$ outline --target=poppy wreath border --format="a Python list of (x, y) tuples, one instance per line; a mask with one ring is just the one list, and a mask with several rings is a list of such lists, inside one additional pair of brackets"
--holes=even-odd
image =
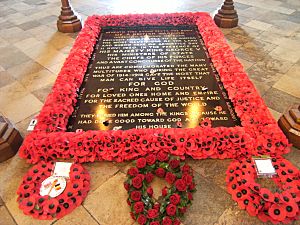
[[(190, 156), (195, 159), (216, 158), (222, 159), (227, 158), (236, 158), (240, 156), (263, 154), (284, 154), (290, 151), (288, 141), (278, 126), (265, 104), (227, 43), (221, 31), (216, 25), (208, 13), (200, 12), (196, 13), (144, 14), (89, 16), (84, 27), (77, 37), (75, 42), (38, 117), (38, 122), (34, 130), (27, 136), (22, 145), (19, 152), (20, 157), (25, 158), (30, 163), (36, 163), (40, 160), (51, 160), (57, 158), (69, 159), (71, 158), (77, 162), (89, 162), (105, 160), (120, 162), (134, 159), (160, 149), (181, 157)], [(211, 60), (234, 106), (235, 111), (241, 121), (241, 126), (231, 127), (219, 127), (201, 126), (191, 129), (187, 128), (149, 129), (133, 129), (122, 131), (104, 131), (66, 132), (67, 122), (74, 109), (79, 88), (82, 82), (98, 37), (101, 32), (101, 27), (108, 26), (145, 26), (148, 25), (196, 25), (203, 39)], [(143, 144), (144, 140), (148, 144)]]
[(299, 208), (300, 204), (300, 171), (287, 160), (280, 156), (274, 156), (272, 159), (272, 163), (277, 173), (277, 176), (271, 178), (279, 189), (273, 193), (268, 189), (263, 187), (254, 180), (257, 179), (257, 175), (253, 160), (250, 158), (245, 158), (237, 160), (231, 162), (226, 172), (227, 193), (231, 194), (233, 200), (237, 202), (240, 209), (245, 209), (250, 216), (257, 216), (261, 221), (266, 222), (270, 221), (274, 224), (278, 224), (280, 221), (286, 224), (299, 219), (300, 217), (300, 212)]
[[(183, 216), (192, 203), (193, 198), (193, 194), (196, 190), (196, 186), (193, 174), (192, 168), (178, 157), (172, 156), (165, 152), (158, 152), (158, 155), (150, 154), (145, 157), (142, 157), (136, 160), (135, 166), (129, 168), (127, 172), (127, 179), (124, 183), (124, 187), (128, 193), (127, 202), (131, 209), (130, 216), (141, 225), (147, 224), (152, 225), (169, 224), (178, 225), (181, 223), (179, 219)], [(171, 188), (164, 187), (162, 190), (162, 198), (155, 203), (153, 199), (153, 190), (151, 184), (155, 175), (166, 180), (170, 187)]]
[(19, 207), (25, 215), (29, 215), (36, 219), (45, 220), (50, 220), (55, 218), (59, 219), (70, 213), (83, 202), (90, 189), (90, 176), (87, 170), (80, 164), (72, 164), (70, 172), (70, 177), (67, 181), (66, 189), (59, 196), (52, 198), (48, 195), (44, 196), (40, 196), (40, 191), (41, 183), (47, 178), (51, 176), (54, 164), (53, 161), (46, 162), (42, 161), (35, 165), (25, 174), (21, 183), (17, 191), (18, 196), (17, 200)]

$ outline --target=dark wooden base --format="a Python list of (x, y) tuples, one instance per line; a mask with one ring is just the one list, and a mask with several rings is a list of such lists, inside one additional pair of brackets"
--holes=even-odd
[(16, 154), (18, 150), (22, 143), (23, 139), (18, 131), (11, 125), (7, 119), (2, 116), (0, 116), (0, 162), (2, 162), (10, 158)]
[(62, 10), (57, 22), (57, 27), (60, 32), (67, 33), (74, 33), (79, 31), (82, 29), (82, 25), (80, 17), (74, 12), (70, 6), (66, 7), (61, 7)]
[(292, 144), (299, 149), (300, 149), (300, 104), (299, 106), (295, 106), (291, 108), (288, 112), (282, 115), (278, 121), (279, 126)]
[(236, 11), (234, 8), (233, 1), (231, 0), (225, 0), (224, 3), (221, 8), (218, 12), (214, 17), (214, 20), (217, 25), (218, 26), (222, 28), (232, 28), (237, 26), (238, 24), (238, 16)]

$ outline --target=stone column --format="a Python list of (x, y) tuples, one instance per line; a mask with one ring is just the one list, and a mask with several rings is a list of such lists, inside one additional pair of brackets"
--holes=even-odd
[(236, 11), (234, 8), (234, 4), (233, 0), (225, 0), (220, 10), (218, 10), (218, 13), (214, 16), (214, 20), (217, 25), (218, 26), (222, 28), (232, 28), (237, 26), (238, 24), (238, 16)]
[(61, 0), (62, 7), (61, 8), (61, 13), (58, 19), (57, 24), (58, 31), (65, 33), (74, 33), (80, 31), (82, 27), (81, 20), (79, 16), (77, 14), (72, 8), (70, 4), (69, 0)]

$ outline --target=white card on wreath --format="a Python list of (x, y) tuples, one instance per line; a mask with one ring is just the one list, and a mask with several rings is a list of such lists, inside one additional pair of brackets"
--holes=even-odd
[(273, 166), (271, 159), (254, 159), (254, 163), (255, 162), (258, 173), (259, 174), (276, 174), (275, 168)]
[(72, 163), (64, 162), (56, 162), (54, 167), (53, 176), (64, 177), (69, 178), (70, 168), (71, 170)]

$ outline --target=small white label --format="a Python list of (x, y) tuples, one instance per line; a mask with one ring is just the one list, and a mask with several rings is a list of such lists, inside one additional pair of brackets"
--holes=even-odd
[(37, 123), (37, 119), (32, 119), (29, 125), (28, 126), (27, 131), (33, 131)]
[(47, 195), (53, 198), (58, 196), (65, 190), (66, 186), (66, 182), (65, 178), (61, 177), (58, 177), (50, 176), (42, 182), (40, 189), (40, 195), (43, 196)]
[(256, 167), (259, 174), (276, 174), (275, 168), (273, 167), (271, 159), (255, 159), (254, 162), (255, 160)]
[(64, 162), (56, 162), (55, 165), (53, 175), (54, 176), (69, 178), (70, 169), (72, 165), (72, 163)]

